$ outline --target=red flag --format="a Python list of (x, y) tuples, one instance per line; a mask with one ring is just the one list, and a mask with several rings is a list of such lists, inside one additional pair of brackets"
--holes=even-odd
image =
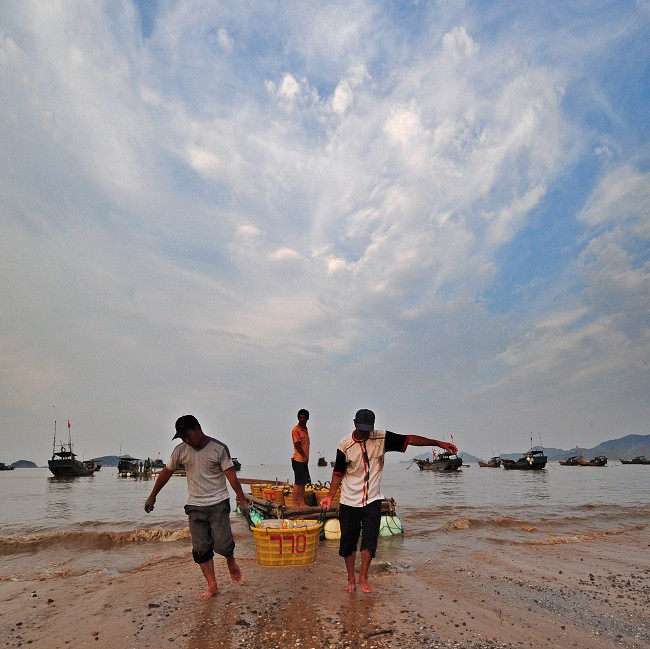
[(68, 419), (67, 426), (69, 430), (71, 426), (70, 427), (70, 422)]

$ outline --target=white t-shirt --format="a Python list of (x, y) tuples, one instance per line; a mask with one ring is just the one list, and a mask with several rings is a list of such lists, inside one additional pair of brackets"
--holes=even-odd
[(175, 447), (166, 465), (169, 470), (174, 471), (180, 469), (182, 464), (185, 468), (188, 491), (187, 505), (211, 506), (229, 498), (224, 471), (234, 466), (227, 446), (215, 439), (209, 437), (209, 442), (201, 450), (196, 450), (184, 442)]
[(381, 478), (383, 471), (385, 451), (397, 451), (404, 452), (408, 445), (407, 436), (396, 434), (389, 431), (373, 430), (367, 440), (359, 442), (350, 434), (341, 441), (337, 450), (337, 456), (333, 473), (343, 475), (340, 503), (355, 507), (364, 506), (374, 501), (385, 499), (381, 492)]

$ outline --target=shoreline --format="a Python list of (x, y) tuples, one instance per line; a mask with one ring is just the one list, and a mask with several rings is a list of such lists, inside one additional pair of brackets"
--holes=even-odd
[(171, 643), (184, 649), (213, 649), (236, 646), (259, 648), (286, 647), (448, 647), (467, 648), (574, 647), (578, 649), (647, 648), (650, 642), (650, 572), (646, 558), (650, 542), (647, 526), (640, 525), (632, 531), (573, 539), (559, 543), (502, 544), (497, 550), (473, 543), (462, 533), (446, 533), (438, 543), (409, 543), (408, 537), (381, 542), (369, 576), (376, 593), (342, 593), (346, 578), (336, 541), (320, 541), (315, 564), (296, 568), (262, 568), (256, 563), (252, 538), (239, 536), (236, 555), (245, 577), (240, 584), (230, 583), (224, 559), (215, 557), (219, 594), (205, 603), (197, 599), (205, 584), (190, 555), (159, 560), (116, 576), (100, 573), (26, 581), (0, 581), (0, 628), (6, 647), (45, 647), (49, 649), (84, 647), (157, 647)]

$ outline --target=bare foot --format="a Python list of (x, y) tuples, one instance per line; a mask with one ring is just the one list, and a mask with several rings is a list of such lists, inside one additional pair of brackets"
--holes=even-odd
[(344, 593), (345, 592), (351, 593), (356, 590), (356, 586), (355, 582), (348, 582), (344, 588), (342, 589)]
[(230, 574), (232, 583), (237, 583), (242, 580), (243, 574), (240, 568), (234, 558), (235, 557), (230, 557), (232, 558), (227, 559), (227, 564)]
[(219, 590), (216, 584), (215, 583), (214, 587), (208, 587), (208, 589), (202, 593), (200, 594), (199, 599), (202, 600), (207, 600), (215, 596), (219, 591)]
[(370, 585), (366, 579), (360, 578), (359, 580), (359, 584), (362, 591), (362, 592), (366, 593), (370, 593), (374, 592), (374, 590)]

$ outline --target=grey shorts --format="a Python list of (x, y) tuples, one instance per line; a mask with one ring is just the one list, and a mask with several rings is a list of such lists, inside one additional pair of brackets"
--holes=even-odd
[(227, 557), (233, 554), (235, 546), (230, 523), (230, 500), (228, 499), (214, 505), (208, 506), (185, 505), (185, 511), (189, 519), (189, 526), (192, 542), (192, 553), (195, 563), (204, 563), (212, 559), (215, 553)]

